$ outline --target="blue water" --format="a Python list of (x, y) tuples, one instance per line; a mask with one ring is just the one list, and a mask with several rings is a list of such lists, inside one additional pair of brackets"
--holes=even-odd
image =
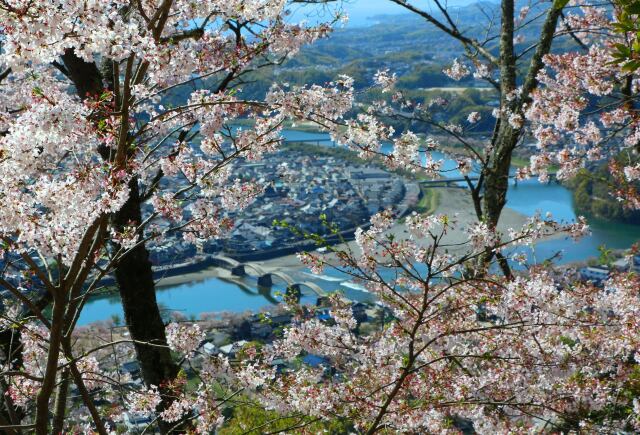
[[(284, 287), (276, 285), (270, 295), (267, 289), (258, 290), (255, 278), (247, 277), (241, 285), (220, 279), (214, 278), (168, 288), (162, 288), (157, 291), (157, 300), (163, 310), (180, 312), (187, 316), (196, 316), (201, 313), (229, 311), (240, 312), (248, 310), (255, 311), (277, 304), (279, 299), (274, 293), (284, 291)], [(613, 249), (626, 248), (640, 239), (640, 226), (636, 226), (607, 222), (591, 219), (590, 223), (593, 234), (576, 243), (569, 239), (556, 239), (537, 244), (533, 252), (529, 252), (530, 258), (539, 262), (561, 252), (560, 262), (569, 262), (582, 260), (599, 255), (598, 247), (603, 245)], [(535, 180), (528, 180), (510, 188), (507, 199), (507, 207), (529, 216), (539, 212), (543, 214), (550, 212), (556, 220), (566, 222), (574, 221), (576, 217), (573, 206), (571, 191), (555, 183), (542, 184)], [(299, 271), (293, 274), (296, 281), (313, 281), (327, 291), (341, 290), (352, 300), (367, 301), (372, 299), (370, 294), (348, 278), (333, 271), (328, 271), (326, 276), (318, 278)], [(109, 319), (113, 315), (124, 318), (118, 296), (90, 300), (81, 314), (79, 324), (85, 324), (96, 321)], [(283, 132), (286, 140), (321, 140), (323, 145), (331, 144), (327, 134), (287, 130)], [(313, 293), (303, 288), (303, 301), (312, 302), (316, 299)], [(457, 171), (447, 172), (447, 177), (459, 177)], [(448, 169), (455, 167), (455, 163), (448, 161), (444, 167)], [(442, 158), (441, 154), (434, 154), (435, 159)]]
[[(562, 255), (558, 262), (563, 263), (584, 260), (591, 257), (597, 257), (601, 246), (612, 249), (628, 248), (632, 244), (640, 239), (640, 226), (609, 222), (596, 219), (589, 219), (592, 236), (583, 238), (578, 242), (565, 238), (556, 239), (540, 243), (535, 248), (536, 260), (541, 261), (554, 255), (559, 251)], [(553, 182), (548, 184), (542, 184), (535, 180), (528, 180), (524, 182), (519, 182), (517, 186), (511, 186), (507, 198), (507, 207), (529, 216), (539, 211), (543, 214), (550, 212), (555, 220), (562, 222), (572, 222), (576, 220), (571, 192), (562, 186)]]
[[(283, 300), (281, 296), (286, 290), (284, 285), (274, 285), (271, 289), (265, 288), (258, 288), (256, 279), (252, 277), (244, 277), (240, 284), (222, 279), (213, 278), (170, 287), (161, 287), (155, 293), (160, 310), (168, 315), (172, 312), (178, 312), (188, 317), (208, 313), (255, 311), (274, 306)], [(347, 287), (361, 287), (357, 284), (346, 282), (344, 275), (340, 275), (334, 271), (328, 271), (326, 276), (317, 277), (303, 271), (291, 273), (296, 282), (312, 281), (320, 285), (325, 291), (330, 292), (340, 289), (350, 300), (363, 301), (373, 301), (372, 295), (365, 291)], [(121, 321), (124, 317), (119, 297), (115, 294), (108, 297), (94, 298), (87, 303), (82, 312), (78, 324), (83, 325), (96, 321), (109, 319), (117, 315)], [(302, 303), (315, 303), (316, 297), (315, 293), (308, 288), (302, 287)]]
[[(189, 283), (167, 288), (159, 288), (156, 293), (157, 301), (162, 311), (170, 312), (177, 311), (187, 316), (210, 312), (221, 312), (226, 311), (239, 312), (247, 310), (257, 311), (267, 304), (276, 304), (280, 299), (274, 294), (285, 289), (274, 286), (271, 293), (257, 289), (257, 283), (248, 279), (245, 286), (240, 285), (220, 279), (213, 278), (207, 280)], [(80, 325), (99, 320), (105, 320), (114, 315), (124, 318), (119, 296), (114, 296), (93, 299), (86, 304), (79, 321)]]

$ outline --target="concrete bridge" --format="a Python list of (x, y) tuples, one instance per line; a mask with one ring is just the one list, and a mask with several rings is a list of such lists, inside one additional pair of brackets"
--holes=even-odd
[(306, 143), (312, 143), (318, 145), (322, 144), (323, 143), (329, 143), (333, 144), (335, 142), (329, 138), (318, 138), (316, 139), (312, 139), (290, 140), (286, 140), (282, 142), (285, 144)]
[[(468, 177), (448, 178), (443, 178), (432, 180), (422, 180), (418, 181), (419, 184), (428, 186), (433, 187), (449, 187), (453, 185), (461, 182), (472, 181), (478, 181), (480, 177), (476, 176), (472, 176)], [(548, 173), (550, 179), (556, 180), (557, 173)], [(515, 175), (510, 175), (509, 178), (511, 179), (515, 179)], [(517, 178), (516, 183), (517, 185)]]
[(264, 288), (271, 288), (274, 284), (274, 279), (278, 279), (282, 281), (286, 284), (287, 288), (286, 292), (288, 296), (294, 296), (299, 302), (301, 295), (301, 288), (305, 287), (311, 290), (318, 296), (325, 296), (326, 294), (322, 288), (315, 283), (307, 281), (297, 282), (289, 275), (280, 271), (275, 271), (267, 272), (260, 266), (254, 263), (241, 263), (231, 258), (221, 255), (217, 255), (212, 257), (214, 265), (230, 270), (232, 275), (240, 277), (245, 276), (253, 276), (257, 278), (258, 286)]
[(312, 282), (306, 281), (294, 284), (294, 286), (302, 287), (306, 287), (313, 291), (318, 297), (326, 296), (326, 293), (321, 287), (316, 284)]

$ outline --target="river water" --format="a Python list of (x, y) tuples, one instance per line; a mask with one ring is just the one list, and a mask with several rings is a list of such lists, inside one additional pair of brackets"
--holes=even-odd
[[(240, 312), (248, 310), (255, 311), (271, 306), (278, 301), (275, 292), (284, 292), (284, 286), (275, 285), (270, 294), (268, 289), (258, 289), (255, 278), (247, 277), (242, 285), (216, 278), (165, 288), (157, 289), (157, 299), (161, 309), (168, 311), (178, 311), (187, 316), (197, 316), (202, 313), (227, 311)], [(576, 243), (571, 240), (557, 239), (538, 244), (530, 255), (539, 261), (561, 252), (560, 263), (577, 261), (600, 255), (597, 247), (604, 246), (613, 249), (626, 248), (640, 239), (640, 227), (591, 219), (589, 223), (593, 234)], [(530, 216), (539, 211), (543, 213), (550, 212), (557, 221), (569, 222), (576, 219), (570, 190), (556, 183), (542, 184), (535, 180), (527, 180), (511, 187), (508, 194), (507, 207), (526, 215)], [(296, 272), (299, 276), (293, 276), (300, 281), (313, 281), (327, 291), (342, 290), (348, 298), (365, 301), (372, 298), (359, 286), (329, 271), (325, 276), (316, 277), (304, 272)], [(85, 307), (79, 321), (80, 325), (110, 318), (114, 315), (124, 318), (118, 296), (91, 299)], [(331, 145), (328, 136), (318, 133), (288, 130), (284, 134), (285, 139), (291, 141), (311, 141), (320, 140), (322, 144)], [(304, 295), (303, 301), (313, 301), (313, 294)], [(456, 166), (450, 160), (444, 167), (449, 169)], [(457, 177), (456, 171), (449, 172), (448, 177)]]

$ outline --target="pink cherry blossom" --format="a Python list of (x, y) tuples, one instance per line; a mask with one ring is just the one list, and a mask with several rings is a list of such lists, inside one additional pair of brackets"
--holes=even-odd
[(203, 341), (205, 335), (197, 324), (189, 325), (183, 324), (171, 323), (166, 327), (167, 339), (167, 343), (172, 350), (185, 355), (192, 355)]
[(468, 67), (458, 61), (457, 57), (453, 62), (450, 67), (443, 69), (443, 73), (452, 79), (458, 81), (467, 76), (471, 73)]

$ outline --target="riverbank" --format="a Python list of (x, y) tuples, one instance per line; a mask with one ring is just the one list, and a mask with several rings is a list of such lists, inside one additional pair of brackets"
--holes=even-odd
[[(460, 188), (437, 188), (439, 200), (434, 213), (439, 214), (445, 214), (455, 218), (458, 224), (455, 229), (449, 231), (443, 239), (443, 243), (453, 245), (460, 244), (467, 241), (468, 237), (464, 229), (477, 222), (472, 202), (468, 190)], [(499, 231), (506, 232), (510, 228), (521, 228), (527, 221), (528, 217), (509, 208), (505, 208), (498, 227)], [(298, 259), (293, 255), (273, 259), (260, 263), (261, 266), (279, 268), (301, 267)], [(392, 235), (398, 239), (405, 238), (408, 234), (407, 226), (403, 223), (404, 219), (392, 226), (386, 233)], [(340, 250), (350, 250), (357, 253), (358, 247), (354, 240), (335, 247)], [(452, 246), (449, 251), (453, 253), (456, 249)], [(466, 247), (457, 247), (458, 252)], [(328, 255), (329, 261), (333, 259)]]
[[(450, 135), (418, 133), (418, 136), (424, 140), (428, 137), (436, 140), (439, 144), (437, 148), (438, 151), (452, 156), (463, 156), (471, 158), (476, 158), (476, 154), (481, 154), (483, 149), (487, 142), (489, 133), (478, 135), (484, 138), (480, 139), (473, 136), (467, 139), (467, 143), (473, 147), (475, 154), (466, 147), (459, 143), (454, 141)], [(319, 138), (328, 134), (322, 131), (313, 123), (306, 122), (295, 124), (289, 123), (285, 124), (285, 128), (300, 132), (312, 134), (317, 134)], [(511, 162), (511, 166), (517, 168), (529, 167), (530, 163), (530, 154), (521, 152), (512, 155)], [(552, 164), (549, 168), (551, 172), (556, 172), (560, 167), (556, 164)], [(346, 152), (351, 151), (345, 147), (339, 149)], [(359, 159), (356, 153), (352, 151), (355, 159)], [(247, 120), (244, 125), (251, 125)], [(329, 141), (328, 137), (324, 140)], [(290, 144), (286, 143), (285, 147)], [(306, 142), (305, 145), (310, 145)]]
[[(452, 245), (464, 243), (468, 239), (463, 229), (477, 222), (469, 194), (466, 189), (458, 188), (438, 188), (439, 202), (434, 213), (452, 216), (456, 215), (457, 228), (449, 232), (443, 242)], [(241, 282), (232, 276), (228, 270), (215, 267), (210, 267), (197, 272), (164, 278), (158, 281), (158, 287), (169, 287), (194, 282), (201, 282), (211, 278), (219, 278)], [(252, 262), (267, 272), (280, 271), (284, 272), (297, 271), (304, 269), (296, 255), (286, 255), (280, 257), (259, 261)], [(521, 228), (526, 222), (529, 217), (506, 207), (500, 221), (498, 229), (506, 233), (509, 228)], [(406, 237), (408, 231), (405, 223), (399, 222), (392, 226), (388, 232), (398, 238)], [(357, 245), (354, 240), (336, 246), (336, 250), (351, 250), (357, 253)], [(557, 235), (552, 237), (562, 237)]]

